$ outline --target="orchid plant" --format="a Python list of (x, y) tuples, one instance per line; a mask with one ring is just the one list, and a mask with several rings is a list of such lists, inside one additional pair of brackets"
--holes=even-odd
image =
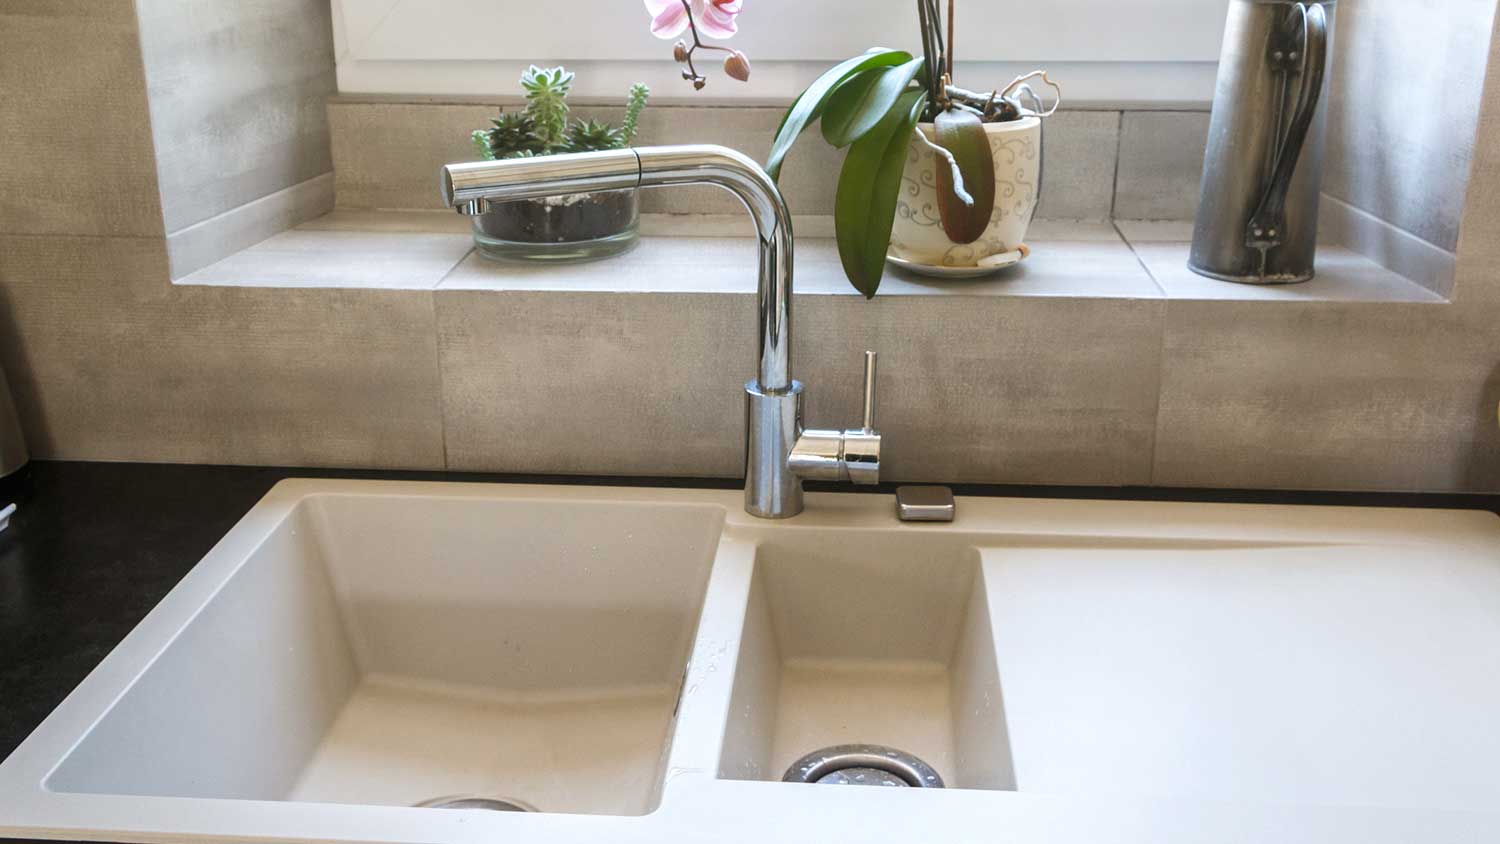
[[(929, 146), (943, 163), (936, 172), (939, 209), (943, 232), (956, 244), (972, 243), (983, 235), (992, 216), (995, 199), (994, 163), (984, 124), (1052, 114), (1057, 102), (1046, 108), (1029, 83), (1038, 78), (1056, 92), (1056, 86), (1039, 70), (988, 93), (978, 93), (953, 85), (954, 0), (947, 0), (947, 36), (938, 0), (916, 0), (923, 50), (919, 57), (901, 50), (875, 49), (842, 62), (819, 77), (789, 108), (774, 141), (766, 169), (777, 180), (785, 158), (800, 134), (817, 121), (825, 142), (848, 151), (839, 179), (835, 204), (835, 229), (840, 258), (849, 281), (868, 298), (874, 296), (882, 279), (908, 150), (914, 139)], [(932, 139), (917, 128), (920, 122), (933, 124)]]
[[(737, 32), (736, 18), (742, 9), (742, 0), (645, 0), (645, 5), (652, 18), (650, 31), (660, 39), (679, 38), (674, 44), (673, 57), (682, 67), (683, 78), (693, 84), (696, 90), (702, 90), (708, 81), (697, 69), (693, 57), (699, 50), (720, 51), (726, 53), (723, 64), (724, 74), (739, 81), (748, 81), (751, 69), (748, 57), (740, 50), (704, 43), (702, 38), (728, 39)], [(691, 44), (678, 37), (688, 32), (692, 40)]]
[[(852, 286), (873, 298), (883, 276), (908, 149), (913, 140), (928, 145), (945, 165), (938, 168), (939, 212), (944, 233), (955, 243), (972, 243), (985, 233), (995, 205), (995, 171), (984, 124), (1048, 116), (1056, 110), (1058, 88), (1042, 71), (1032, 72), (986, 94), (955, 86), (953, 54), (955, 0), (947, 1), (946, 27), (939, 0), (916, 0), (922, 54), (878, 48), (844, 61), (822, 75), (798, 97), (783, 118), (766, 164), (767, 172), (778, 181), (786, 155), (803, 132), (817, 122), (826, 143), (848, 151), (839, 179), (835, 204), (835, 230), (841, 261)], [(706, 84), (691, 60), (698, 49), (725, 50), (725, 72), (736, 79), (748, 79), (749, 61), (739, 51), (703, 44), (699, 35), (722, 39), (734, 35), (743, 0), (645, 0), (656, 36), (671, 39), (691, 30), (693, 44), (678, 40), (673, 54), (697, 90)], [(1030, 85), (1036, 79), (1053, 90), (1049, 106)], [(918, 123), (932, 123), (932, 139), (918, 129)]]

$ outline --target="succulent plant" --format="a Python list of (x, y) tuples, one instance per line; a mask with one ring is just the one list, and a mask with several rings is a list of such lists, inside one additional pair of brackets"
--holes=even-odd
[(482, 157), (488, 160), (520, 157), (544, 151), (545, 145), (536, 132), (534, 122), (527, 112), (507, 112), (492, 120), (491, 129), (477, 130), (473, 133), (474, 142)]
[(568, 120), (569, 108), (566, 101), (574, 80), (574, 74), (561, 67), (546, 69), (531, 66), (519, 80), (528, 102), (523, 111), (503, 112), (493, 120), (491, 128), (475, 130), (471, 137), (477, 153), (483, 160), (491, 160), (549, 155), (566, 152), (581, 152), (625, 148), (635, 139), (640, 116), (652, 92), (646, 85), (637, 82), (629, 91), (624, 119), (619, 127), (596, 120)]
[(651, 93), (650, 88), (643, 83), (636, 83), (631, 88), (628, 95), (626, 113), (621, 126), (621, 147), (629, 146), (634, 140), (637, 133), (639, 117), (646, 105)]
[(622, 130), (606, 123), (593, 120), (581, 120), (571, 123), (567, 130), (562, 150), (569, 152), (585, 152), (601, 150), (618, 149), (624, 147)]
[(536, 135), (541, 139), (543, 146), (550, 149), (563, 144), (569, 110), (566, 99), (571, 90), (575, 75), (561, 66), (545, 70), (532, 64), (522, 76), (520, 82), (527, 100), (526, 114), (532, 119)]

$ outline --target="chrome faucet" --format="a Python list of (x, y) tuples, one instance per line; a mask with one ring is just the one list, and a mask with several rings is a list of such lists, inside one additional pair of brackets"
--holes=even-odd
[(803, 385), (792, 378), (790, 345), (793, 269), (791, 216), (775, 183), (755, 161), (736, 151), (711, 144), (650, 147), (447, 165), (441, 169), (443, 202), (466, 215), (479, 215), (492, 203), (601, 191), (709, 183), (728, 189), (743, 202), (754, 221), (759, 242), (758, 333), (758, 372), (746, 385), (747, 422), (745, 507), (754, 516), (777, 519), (793, 517), (803, 510), (803, 479), (848, 481), (858, 484), (878, 484), (881, 437), (874, 427), (876, 353), (865, 352), (864, 415), (861, 427), (847, 430), (808, 430), (803, 428)]

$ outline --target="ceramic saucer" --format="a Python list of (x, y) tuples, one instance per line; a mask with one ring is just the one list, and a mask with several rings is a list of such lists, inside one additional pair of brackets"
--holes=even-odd
[(1017, 250), (987, 257), (975, 266), (935, 266), (914, 262), (892, 253), (887, 254), (887, 260), (894, 265), (920, 275), (936, 278), (969, 279), (984, 277), (1016, 265), (1029, 256), (1030, 250), (1023, 244)]

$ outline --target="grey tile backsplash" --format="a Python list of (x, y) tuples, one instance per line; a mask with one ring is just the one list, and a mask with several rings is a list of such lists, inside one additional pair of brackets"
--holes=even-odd
[(155, 167), (142, 165), (152, 157), (152, 140), (133, 4), (128, 0), (79, 0), (18, 7), (0, 2), (0, 171), (0, 233), (159, 237), (163, 232)]
[[(1044, 149), (1045, 188), (1038, 212), (1039, 218), (1100, 221), (1116, 215), (1116, 184), (1134, 190), (1151, 190), (1172, 180), (1188, 180), (1192, 188), (1174, 187), (1171, 202), (1136, 202), (1136, 210), (1159, 219), (1186, 220), (1193, 216), (1207, 112), (1129, 112), (1123, 115), (1127, 126), (1133, 118), (1145, 118), (1146, 133), (1135, 139), (1142, 146), (1166, 145), (1156, 157), (1122, 146), (1122, 112), (1105, 110), (1063, 111), (1047, 122)], [(468, 132), (485, 125), (499, 105), (392, 102), (382, 98), (339, 97), (329, 104), (338, 206), (345, 209), (439, 209), (435, 175), (441, 164), (473, 157)], [(638, 143), (715, 143), (729, 146), (763, 159), (779, 124), (783, 108), (661, 105), (648, 108), (642, 119)], [(842, 153), (811, 140), (796, 147), (787, 161), (780, 184), (794, 215), (831, 215)], [(650, 192), (642, 199), (645, 213), (738, 214), (737, 199), (713, 187)], [(580, 117), (618, 120), (620, 108), (582, 107), (575, 110)], [(1168, 158), (1188, 149), (1187, 164)]]
[(1115, 183), (1114, 217), (1129, 220), (1192, 220), (1196, 212), (1209, 124), (1208, 112), (1168, 112), (1132, 111), (1123, 113), (1120, 136), (1118, 176)]
[(211, 0), (189, 14), (181, 0), (138, 0), (140, 23), (140, 55), (150, 99), (150, 111), (166, 232), (174, 232), (332, 170), (325, 102), (335, 91), (331, 14), (328, 0), (261, 0), (255, 3)]
[[(734, 475), (742, 469), (741, 383), (752, 367), (754, 302), (748, 293), (243, 288), (170, 284), (168, 266), (212, 261), (213, 244), (239, 244), (325, 206), (331, 181), (344, 209), (437, 208), (437, 167), (472, 155), (467, 134), (493, 114), (494, 105), (332, 98), (332, 59), (323, 0), (211, 3), (225, 29), (183, 30), (164, 0), (134, 2), (46, 0), (19, 14), (0, 8), (0, 89), (32, 95), (0, 98), (0, 352), (35, 455), (54, 458), (635, 474)], [(1456, 281), (1447, 300), (1365, 302), (1366, 289), (1324, 301), (1171, 297), (1149, 286), (1121, 290), (1111, 269), (1145, 259), (1180, 263), (1181, 238), (1194, 209), (1207, 111), (1074, 110), (1047, 125), (1044, 219), (1156, 219), (1162, 246), (1099, 242), (1095, 260), (1069, 263), (1114, 295), (1050, 295), (1024, 272), (1007, 296), (891, 294), (872, 301), (808, 286), (798, 298), (795, 351), (813, 422), (856, 416), (859, 352), (881, 350), (888, 477), (896, 480), (1500, 491), (1500, 344), (1500, 68), (1490, 66), (1482, 114), (1472, 104), (1492, 41), (1469, 20), (1494, 0), (1435, 5), (1361, 0), (1367, 21), (1345, 21), (1338, 76), (1377, 67), (1374, 81), (1338, 87), (1330, 121), (1329, 194), (1438, 251), (1457, 249)], [(643, 142), (718, 141), (762, 157), (781, 109), (663, 105), (647, 110)], [(830, 214), (838, 156), (816, 141), (798, 147), (784, 174), (788, 202), (798, 215)], [(1425, 88), (1441, 118), (1424, 137), (1395, 110), (1359, 110), (1377, 92), (1416, 96), (1405, 84), (1441, 60), (1444, 82)], [(654, 192), (648, 211), (739, 213), (733, 197), (710, 190)], [(1429, 50), (1409, 51), (1397, 37), (1418, 6), (1440, 23)], [(288, 250), (276, 284), (317, 283), (289, 237), (263, 247)], [(386, 270), (379, 237), (352, 237), (347, 264), (369, 261), (373, 281)], [(434, 229), (432, 264), (458, 259), (464, 235)], [(189, 79), (210, 56), (222, 67)], [(580, 109), (587, 116), (616, 116), (619, 109)], [(1472, 151), (1474, 188), (1463, 196)], [(1040, 276), (1047, 257), (1024, 268)]]
[[(1483, 86), (1487, 58), (1491, 45), (1496, 0), (1446, 0), (1440, 3), (1412, 3), (1405, 0), (1360, 0), (1340, 5), (1334, 45), (1329, 120), (1330, 153), (1323, 173), (1325, 192), (1449, 252), (1456, 250), (1478, 116), (1472, 102)], [(1372, 107), (1374, 103), (1412, 103), (1412, 109)]]

